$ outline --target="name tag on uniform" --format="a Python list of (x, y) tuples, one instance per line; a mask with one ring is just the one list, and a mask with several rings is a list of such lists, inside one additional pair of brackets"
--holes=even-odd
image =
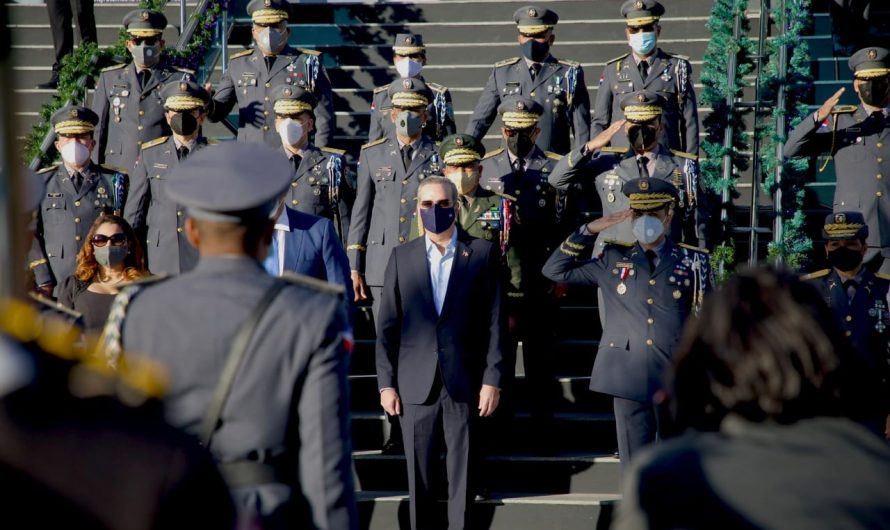
[(153, 165), (154, 168), (163, 169), (167, 169), (168, 167), (168, 165), (167, 164), (155, 163)]
[(615, 267), (620, 268), (626, 268), (630, 269), (634, 267), (634, 263), (630, 262), (619, 262), (617, 263), (616, 263)]

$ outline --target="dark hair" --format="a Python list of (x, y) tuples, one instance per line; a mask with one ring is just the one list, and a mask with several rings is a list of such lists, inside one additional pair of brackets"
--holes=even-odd
[(673, 385), (675, 413), (680, 427), (712, 429), (730, 412), (752, 421), (772, 420), (781, 423), (791, 423), (808, 417), (841, 415), (842, 360), (849, 357), (849, 347), (830, 310), (813, 287), (802, 282), (795, 276), (762, 268), (751, 268), (740, 272), (706, 300), (699, 317), (689, 321), (679, 347)]
[(127, 221), (120, 216), (109, 214), (103, 214), (98, 217), (91, 227), (77, 255), (75, 277), (79, 280), (85, 282), (92, 282), (99, 270), (99, 266), (95, 259), (93, 250), (92, 239), (101, 225), (106, 224), (111, 224), (121, 227), (126, 237), (129, 251), (124, 262), (124, 277), (128, 282), (149, 275), (145, 265), (143, 249), (134, 231)]

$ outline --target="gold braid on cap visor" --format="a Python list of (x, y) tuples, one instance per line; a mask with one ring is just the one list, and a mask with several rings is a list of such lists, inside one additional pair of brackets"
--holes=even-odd
[(393, 46), (393, 52), (398, 55), (407, 55), (425, 53), (425, 47), (421, 46)]
[(273, 109), (276, 114), (285, 115), (295, 115), (304, 112), (310, 112), (314, 109), (311, 105), (303, 101), (297, 100), (291, 100), (281, 99), (274, 102)]
[(265, 24), (274, 24), (288, 19), (288, 14), (286, 11), (275, 9), (260, 9), (255, 11), (251, 14), (251, 18), (254, 23)]
[(59, 134), (81, 134), (91, 132), (93, 132), (95, 128), (94, 124), (88, 121), (82, 120), (65, 120), (54, 125), (54, 131)]
[(890, 72), (890, 68), (871, 68), (867, 69), (859, 70), (854, 73), (854, 77), (858, 79), (871, 79), (881, 77), (886, 75)]
[(453, 149), (447, 152), (443, 158), (443, 162), (448, 165), (460, 165), (481, 160), (481, 157), (478, 152), (472, 149), (464, 148), (459, 148), (457, 149)]
[(391, 97), (391, 102), (394, 107), (414, 109), (412, 108), (426, 108), (429, 102), (427, 98), (420, 94), (412, 92), (397, 92)]
[(163, 33), (163, 29), (151, 28), (129, 28), (125, 31), (130, 35), (137, 37), (150, 37), (159, 35)]
[(674, 197), (670, 194), (666, 193), (632, 193), (629, 197), (629, 204), (631, 209), (647, 211), (659, 208), (673, 201)]
[(649, 16), (647, 17), (643, 17), (628, 19), (626, 21), (626, 25), (630, 27), (634, 27), (643, 26), (658, 22), (660, 18), (655, 16)]
[(841, 224), (827, 224), (824, 226), (824, 230), (830, 237), (848, 238), (852, 238), (865, 226), (864, 224), (850, 223), (845, 223)]
[(517, 28), (519, 32), (525, 35), (536, 35), (545, 32), (554, 28), (554, 25), (518, 25)]
[(649, 121), (659, 116), (663, 113), (663, 109), (658, 106), (650, 106), (628, 105), (624, 110), (625, 117), (630, 121)]
[(202, 108), (206, 105), (205, 101), (200, 98), (192, 96), (171, 96), (166, 99), (164, 105), (166, 109), (178, 111), (187, 110), (192, 110), (198, 108)]
[(507, 127), (520, 129), (524, 129), (535, 126), (538, 122), (539, 116), (536, 114), (528, 112), (520, 112), (511, 111), (503, 113), (502, 120)]

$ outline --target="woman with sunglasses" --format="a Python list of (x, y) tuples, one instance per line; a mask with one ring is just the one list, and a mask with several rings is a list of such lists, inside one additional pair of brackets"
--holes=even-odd
[(135, 280), (150, 275), (145, 266), (143, 250), (135, 235), (134, 231), (124, 219), (115, 215), (104, 215), (96, 220), (90, 230), (87, 238), (88, 244), (84, 244), (78, 253), (75, 273), (64, 280), (60, 287), (58, 299), (60, 303), (83, 314), (83, 325), (86, 332), (101, 331), (109, 312), (110, 306), (122, 283)]

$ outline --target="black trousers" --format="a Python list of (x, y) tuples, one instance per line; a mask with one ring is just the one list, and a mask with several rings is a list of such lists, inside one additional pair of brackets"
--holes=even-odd
[[(61, 66), (62, 59), (73, 51), (74, 42), (73, 38), (72, 23), (75, 13), (82, 42), (97, 42), (97, 33), (94, 12), (94, 0), (89, 0), (46, 0), (48, 15), (55, 51), (55, 62), (53, 66), (53, 71), (58, 71)], [(76, 9), (72, 10), (72, 1)]]
[(658, 439), (664, 439), (672, 434), (672, 423), (668, 414), (664, 407), (660, 407), (655, 404), (614, 397), (613, 404), (616, 422), (616, 430), (619, 449), (620, 465), (622, 477), (627, 472), (630, 462), (640, 449), (654, 442)]

